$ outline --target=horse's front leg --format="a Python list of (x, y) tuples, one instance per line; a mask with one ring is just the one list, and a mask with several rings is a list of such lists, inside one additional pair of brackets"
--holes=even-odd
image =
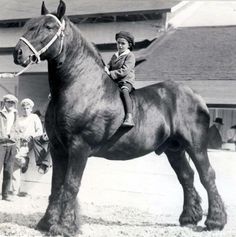
[(53, 169), (51, 188), (51, 193), (49, 199), (49, 203), (45, 214), (39, 222), (37, 226), (37, 230), (38, 229), (46, 231), (49, 231), (50, 227), (58, 223), (60, 215), (61, 209), (61, 202), (63, 190), (63, 186), (65, 181), (65, 177), (67, 169), (68, 156), (66, 152), (62, 149), (61, 145), (57, 145), (53, 144), (55, 145), (50, 147), (50, 151), (52, 159), (53, 165), (52, 167)]
[(66, 176), (61, 195), (60, 218), (57, 224), (53, 225), (50, 229), (50, 233), (54, 235), (62, 234), (64, 236), (72, 236), (79, 232), (79, 226), (78, 207), (77, 196), (79, 189), (83, 173), (86, 165), (89, 152), (89, 148), (86, 144), (82, 144), (78, 145), (79, 141), (75, 142), (69, 147), (69, 157)]

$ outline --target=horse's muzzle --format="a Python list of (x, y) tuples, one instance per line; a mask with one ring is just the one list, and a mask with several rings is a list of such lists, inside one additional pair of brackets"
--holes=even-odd
[(14, 61), (14, 63), (18, 65), (21, 64), (22, 52), (22, 50), (20, 49), (16, 50), (16, 48), (13, 53)]
[(29, 56), (31, 52), (30, 51), (26, 53), (23, 52), (28, 51), (23, 45), (23, 48), (21, 43), (18, 43), (15, 48), (13, 52), (14, 63), (18, 65), (20, 65), (24, 67), (25, 67), (29, 64), (31, 60), (30, 56)]

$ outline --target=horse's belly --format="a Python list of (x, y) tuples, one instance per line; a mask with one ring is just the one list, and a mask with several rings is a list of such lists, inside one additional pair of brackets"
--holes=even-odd
[(112, 160), (126, 160), (135, 158), (143, 156), (149, 153), (154, 151), (164, 142), (166, 138), (162, 134), (157, 131), (153, 130), (152, 132), (146, 133), (131, 133), (123, 136), (118, 139), (114, 139), (114, 141), (109, 141), (95, 154), (93, 155), (106, 158)]
[(128, 160), (140, 157), (145, 155), (153, 151), (154, 151), (154, 149), (138, 151), (132, 151), (128, 149), (123, 150), (117, 149), (113, 149), (108, 150), (96, 153), (95, 156), (100, 157), (102, 157), (109, 160)]

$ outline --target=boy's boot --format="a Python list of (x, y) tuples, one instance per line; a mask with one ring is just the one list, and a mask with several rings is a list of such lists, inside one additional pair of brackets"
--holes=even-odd
[(132, 113), (127, 113), (125, 117), (125, 119), (122, 125), (124, 127), (133, 127), (135, 125), (133, 119)]
[(123, 90), (122, 91), (122, 92), (124, 100), (125, 107), (126, 113), (124, 121), (122, 125), (124, 127), (133, 127), (135, 125), (133, 120), (132, 109), (132, 103), (129, 93), (129, 91), (125, 89)]

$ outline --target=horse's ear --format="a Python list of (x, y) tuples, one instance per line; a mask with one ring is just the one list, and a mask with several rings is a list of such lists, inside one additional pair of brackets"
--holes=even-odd
[(64, 15), (66, 10), (66, 3), (65, 5), (64, 1), (60, 0), (60, 1), (57, 11), (57, 16), (60, 21), (61, 19)]
[(49, 13), (49, 12), (46, 7), (44, 1), (42, 2), (41, 11), (41, 15), (45, 15)]

